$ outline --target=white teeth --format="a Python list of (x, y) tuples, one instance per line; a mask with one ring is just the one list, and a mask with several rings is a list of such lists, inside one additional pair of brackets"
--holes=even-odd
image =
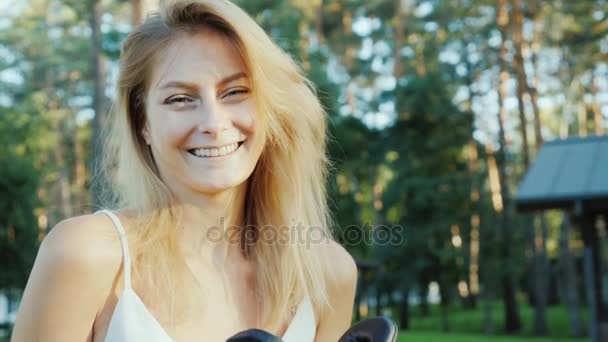
[(233, 143), (233, 144), (225, 146), (218, 148), (208, 148), (194, 149), (193, 152), (196, 155), (200, 157), (211, 157), (222, 156), (230, 153), (234, 151), (239, 147), (238, 143)]

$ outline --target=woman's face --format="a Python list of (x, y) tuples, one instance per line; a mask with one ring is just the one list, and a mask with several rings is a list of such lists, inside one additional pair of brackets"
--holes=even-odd
[(209, 31), (204, 31), (196, 34), (184, 35), (172, 43), (159, 59), (151, 75), (146, 101), (147, 119), (143, 134), (146, 141), (150, 146), (162, 179), (178, 197), (190, 198), (197, 193), (213, 194), (240, 184), (251, 175), (262, 151), (263, 137), (256, 124), (256, 116), (251, 83), (246, 69), (237, 51), (225, 37)]

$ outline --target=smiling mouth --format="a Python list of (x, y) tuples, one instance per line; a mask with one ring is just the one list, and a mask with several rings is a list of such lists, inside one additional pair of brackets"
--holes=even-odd
[(240, 148), (244, 144), (245, 140), (244, 141), (223, 146), (219, 148), (195, 148), (187, 150), (190, 154), (199, 158), (215, 158), (225, 156), (231, 154)]

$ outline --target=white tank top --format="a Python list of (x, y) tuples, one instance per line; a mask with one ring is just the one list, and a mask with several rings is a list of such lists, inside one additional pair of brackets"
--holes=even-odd
[[(111, 220), (119, 233), (123, 257), (124, 287), (113, 312), (104, 342), (111, 342), (143, 341), (150, 342), (169, 342), (173, 341), (160, 324), (148, 310), (145, 305), (131, 287), (131, 270), (130, 258), (125, 231), (119, 219), (113, 212), (104, 209), (96, 212), (95, 214), (100, 212), (106, 214)], [(298, 307), (294, 316), (282, 338), (283, 342), (313, 342), (316, 332), (316, 324), (312, 304), (309, 298), (305, 297)]]

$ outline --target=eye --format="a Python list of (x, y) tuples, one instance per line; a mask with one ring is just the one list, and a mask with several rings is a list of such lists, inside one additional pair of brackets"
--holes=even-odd
[(186, 96), (181, 95), (177, 95), (167, 99), (164, 103), (167, 104), (172, 104), (177, 103), (182, 104), (186, 104), (195, 101), (191, 98)]
[(247, 94), (250, 92), (249, 89), (243, 88), (234, 88), (236, 89), (232, 89), (224, 94), (222, 97), (222, 98), (226, 98), (230, 97), (233, 98), (237, 98), (245, 94)]
[(189, 109), (194, 107), (199, 100), (199, 99), (191, 96), (183, 95), (176, 95), (166, 99), (162, 104), (169, 106), (175, 110), (184, 110)]

